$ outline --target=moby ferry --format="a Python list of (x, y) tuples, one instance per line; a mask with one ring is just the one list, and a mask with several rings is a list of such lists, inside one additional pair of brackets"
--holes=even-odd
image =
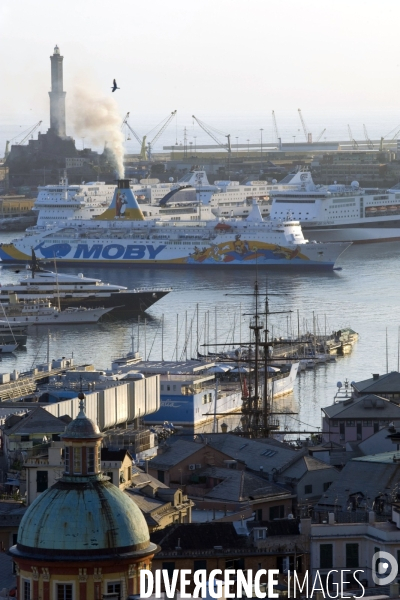
[(33, 249), (39, 258), (53, 259), (68, 264), (143, 265), (238, 266), (255, 265), (333, 268), (337, 259), (349, 246), (349, 242), (327, 243), (310, 242), (304, 238), (300, 223), (289, 218), (278, 222), (264, 220), (255, 200), (247, 219), (213, 219), (190, 221), (169, 221), (146, 220), (129, 185), (129, 179), (119, 180), (110, 207), (103, 213), (89, 220), (71, 220), (66, 224), (27, 230), (25, 237), (0, 246), (0, 259), (5, 262), (22, 262), (29, 261)]

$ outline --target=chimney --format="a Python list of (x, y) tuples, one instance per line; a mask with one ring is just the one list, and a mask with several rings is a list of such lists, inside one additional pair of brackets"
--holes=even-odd
[(378, 380), (379, 378), (379, 374), (375, 374), (377, 373), (373, 374), (373, 380)]
[(368, 520), (369, 524), (374, 525), (376, 520), (376, 516), (374, 511), (369, 511), (368, 516)]
[(335, 517), (334, 513), (330, 513), (332, 512), (328, 513), (328, 524), (330, 525), (334, 525), (335, 523)]

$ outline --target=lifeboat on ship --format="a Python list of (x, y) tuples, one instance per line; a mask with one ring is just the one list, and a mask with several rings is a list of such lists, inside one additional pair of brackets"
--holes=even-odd
[(215, 227), (215, 230), (220, 231), (228, 231), (232, 229), (230, 225), (223, 222), (219, 222)]

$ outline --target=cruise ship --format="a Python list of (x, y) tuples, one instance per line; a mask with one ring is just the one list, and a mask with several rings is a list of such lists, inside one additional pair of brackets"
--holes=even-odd
[(194, 168), (169, 189), (161, 199), (156, 193), (150, 200), (143, 194), (143, 190), (135, 190), (135, 186), (131, 186), (137, 197), (145, 217), (170, 218), (176, 220), (181, 220), (188, 216), (190, 220), (199, 217), (206, 220), (212, 215), (225, 218), (236, 217), (245, 218), (250, 214), (254, 198), (260, 208), (261, 215), (265, 218), (269, 216), (271, 205), (271, 194), (277, 191), (287, 191), (299, 189), (301, 183), (300, 174), (296, 173), (285, 179), (285, 183), (279, 183), (275, 180), (270, 184), (265, 181), (249, 181), (243, 184), (238, 181), (222, 180), (216, 180), (213, 185), (209, 183), (206, 172)]
[(305, 171), (298, 174), (301, 179), (301, 186), (298, 190), (284, 191), (278, 190), (274, 192), (270, 214), (270, 219), (279, 221), (289, 214), (294, 219), (300, 222), (303, 232), (316, 240), (321, 242), (348, 241), (356, 243), (400, 240), (400, 185), (388, 190), (381, 190), (374, 188), (361, 188), (356, 180), (349, 185), (335, 184), (326, 186), (315, 185), (310, 172)]
[(56, 258), (58, 263), (76, 264), (141, 265), (239, 266), (252, 265), (333, 268), (336, 260), (350, 244), (346, 243), (321, 243), (309, 242), (304, 238), (299, 222), (292, 220), (277, 222), (263, 220), (258, 204), (253, 200), (252, 209), (246, 219), (221, 219), (189, 221), (169, 221), (145, 220), (143, 214), (129, 185), (129, 180), (119, 180), (111, 205), (105, 212), (90, 220), (73, 220), (66, 224), (39, 230), (28, 231), (24, 238), (0, 246), (0, 259), (6, 262), (22, 262), (30, 260), (32, 247), (39, 258)]
[[(213, 215), (221, 217), (246, 217), (250, 212), (253, 198), (257, 199), (263, 217), (268, 216), (271, 207), (270, 194), (274, 191), (291, 190), (299, 187), (300, 181), (296, 175), (292, 175), (292, 180), (284, 184), (268, 184), (264, 181), (251, 181), (242, 185), (237, 181), (220, 181), (210, 184), (205, 171), (194, 169), (176, 183), (160, 183), (156, 180), (143, 180), (139, 183), (130, 182), (130, 187), (135, 195), (145, 218), (158, 218), (180, 220), (187, 218), (191, 220), (200, 218), (207, 219)], [(115, 185), (102, 182), (90, 182), (77, 185), (70, 184), (65, 174), (58, 185), (38, 186), (38, 195), (33, 208), (37, 213), (37, 221), (33, 229), (41, 229), (74, 220), (88, 220), (104, 213), (110, 204), (114, 195)]]

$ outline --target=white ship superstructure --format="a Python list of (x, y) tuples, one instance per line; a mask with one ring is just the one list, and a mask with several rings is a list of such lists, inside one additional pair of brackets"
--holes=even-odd
[(299, 221), (305, 234), (319, 241), (340, 241), (363, 242), (400, 240), (400, 186), (387, 190), (380, 190), (376, 188), (361, 188), (356, 180), (349, 185), (336, 184), (325, 186), (315, 185), (309, 172), (305, 171), (300, 173), (302, 184), (300, 189), (288, 191), (274, 191), (270, 216), (271, 220), (281, 220), (289, 215), (294, 219)]
[(75, 219), (87, 220), (104, 212), (111, 203), (115, 189), (115, 185), (108, 185), (103, 182), (90, 182), (77, 185), (69, 185), (67, 177), (63, 177), (58, 185), (38, 186), (38, 195), (34, 207), (38, 212), (38, 218), (36, 227), (42, 227), (58, 225), (59, 223)]
[[(194, 170), (184, 176), (166, 192), (166, 187), (164, 187), (165, 195), (161, 198), (155, 194), (150, 201), (148, 190), (136, 190), (136, 186), (131, 186), (137, 197), (139, 204), (145, 202), (143, 192), (147, 193), (146, 204), (141, 206), (145, 217), (155, 217), (165, 219), (184, 220), (186, 216), (192, 220), (196, 218), (209, 219), (212, 215), (225, 218), (237, 217), (246, 218), (251, 212), (253, 200), (257, 200), (263, 219), (269, 215), (271, 204), (270, 195), (276, 191), (296, 190), (301, 186), (300, 174), (292, 175), (283, 183), (260, 181), (250, 181), (241, 185), (239, 181), (219, 180), (210, 185), (205, 171)], [(169, 184), (159, 184), (165, 186)]]

